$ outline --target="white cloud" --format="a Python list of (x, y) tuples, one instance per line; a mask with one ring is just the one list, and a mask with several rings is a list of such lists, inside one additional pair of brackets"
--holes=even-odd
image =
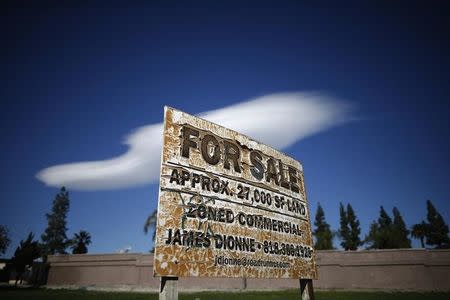
[[(199, 114), (200, 117), (245, 134), (255, 139), (279, 149), (285, 148), (306, 137), (347, 121), (351, 119), (349, 104), (318, 93), (280, 93), (268, 95), (219, 109)], [(162, 123), (139, 127), (126, 137), (125, 144), (129, 145), (128, 151), (122, 155), (107, 160), (80, 162), (51, 166), (40, 171), (36, 177), (47, 185), (56, 187), (63, 186), (78, 190), (88, 190), (115, 189), (157, 182), (159, 177), (160, 163), (160, 156), (162, 145)]]

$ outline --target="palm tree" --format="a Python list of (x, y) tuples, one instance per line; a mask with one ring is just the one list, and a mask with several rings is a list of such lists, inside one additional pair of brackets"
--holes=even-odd
[(74, 254), (84, 254), (88, 252), (87, 245), (91, 244), (91, 237), (89, 233), (86, 231), (82, 230), (78, 233), (74, 233), (74, 237), (71, 241), (71, 246), (73, 255)]
[(412, 237), (417, 238), (415, 239), (420, 239), (422, 248), (425, 248), (424, 238), (426, 237), (427, 232), (428, 228), (427, 224), (423, 221), (421, 223), (413, 225), (411, 233)]
[[(144, 225), (144, 232), (146, 235), (149, 231), (154, 230), (152, 236), (153, 243), (155, 241), (156, 233), (157, 215), (157, 209), (155, 209), (148, 217)], [(153, 247), (150, 252), (154, 252), (154, 247)]]

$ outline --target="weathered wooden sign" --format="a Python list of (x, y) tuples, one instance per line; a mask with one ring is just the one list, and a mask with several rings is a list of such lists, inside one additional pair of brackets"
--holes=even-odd
[(164, 133), (156, 237), (154, 269), (155, 276), (178, 276), (281, 278), (317, 278), (317, 272), (309, 219), (309, 213), (305, 191), (303, 169), (299, 162), (267, 146), (234, 131), (174, 109), (165, 107)]

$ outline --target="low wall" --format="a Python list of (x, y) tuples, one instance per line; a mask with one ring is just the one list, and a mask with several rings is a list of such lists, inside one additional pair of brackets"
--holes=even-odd
[[(319, 280), (314, 281), (314, 287), (320, 289), (367, 289), (433, 291), (450, 291), (450, 250), (398, 249), (400, 250), (340, 251), (317, 251), (317, 261), (319, 268)], [(47, 287), (81, 287), (99, 289), (148, 290), (157, 291), (159, 287), (159, 278), (153, 278), (153, 254), (90, 254), (88, 255), (61, 255), (49, 257), (50, 266)], [(180, 290), (254, 290), (299, 288), (298, 280), (284, 279), (250, 279), (245, 280), (241, 278), (201, 278), (188, 277), (179, 279)]]

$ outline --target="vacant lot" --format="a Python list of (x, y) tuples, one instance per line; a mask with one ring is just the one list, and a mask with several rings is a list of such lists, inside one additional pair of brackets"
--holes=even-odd
[[(46, 299), (54, 300), (58, 299), (65, 300), (88, 300), (92, 299), (107, 300), (123, 300), (127, 299), (140, 300), (158, 300), (158, 294), (118, 292), (102, 292), (75, 290), (57, 290), (35, 289), (10, 289), (0, 289), (0, 299), (4, 300), (31, 299), (35, 300)], [(325, 291), (320, 291), (316, 293), (316, 299), (320, 300), (337, 299), (365, 299), (369, 300), (392, 299), (400, 300), (405, 299), (450, 299), (450, 293), (424, 293), (402, 292), (383, 293), (381, 292), (347, 292)], [(250, 292), (234, 293), (210, 292), (198, 293), (180, 294), (180, 300), (194, 300), (196, 299), (205, 300), (209, 299), (216, 300), (240, 299), (245, 300), (276, 300), (299, 299), (297, 291), (293, 290), (288, 291), (266, 292)]]

